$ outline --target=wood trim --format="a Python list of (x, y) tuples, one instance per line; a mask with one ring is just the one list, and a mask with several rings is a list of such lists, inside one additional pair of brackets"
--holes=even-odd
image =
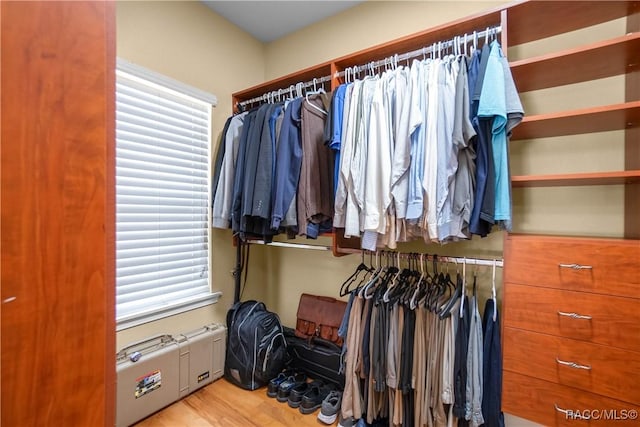
[(509, 45), (508, 36), (509, 31), (508, 20), (508, 14), (506, 9), (500, 12), (500, 24), (502, 30), (500, 36), (500, 41), (503, 53), (504, 53), (505, 57), (508, 57), (508, 49)]
[(513, 131), (512, 141), (519, 140), (600, 132), (615, 130), (621, 130), (640, 126), (640, 101), (636, 100), (618, 104), (542, 114), (525, 117), (522, 121)]
[[(624, 234), (625, 238), (629, 238), (640, 239), (640, 183), (635, 183), (625, 187), (625, 205)], [(625, 170), (636, 170), (640, 169), (640, 127), (636, 127), (625, 130)], [(631, 101), (638, 98), (640, 91), (640, 67), (636, 66), (632, 72), (627, 73), (625, 81), (626, 100)], [(636, 2), (633, 6), (633, 11), (627, 18), (627, 32), (640, 32), (640, 4)], [(640, 48), (636, 48), (636, 64), (640, 62), (638, 52), (640, 52)]]
[(530, 1), (508, 6), (509, 24), (515, 30), (511, 32), (510, 46), (513, 46), (591, 26), (626, 16), (635, 2), (621, 1), (591, 1), (587, 3), (579, 1)]
[(361, 245), (361, 239), (353, 237), (354, 238), (344, 238), (344, 228), (334, 228), (333, 251), (334, 256), (338, 257), (350, 254), (358, 254), (362, 252)]
[[(636, 32), (612, 39), (532, 58), (525, 59), (511, 63), (511, 70), (519, 91), (524, 92), (569, 84), (598, 79), (621, 74), (637, 72), (640, 67), (638, 56), (640, 49), (640, 33)], [(630, 95), (626, 101), (638, 100), (639, 92), (635, 92), (635, 99)]]
[(54, 425), (87, 426), (114, 426), (115, 338), (114, 316), (113, 255), (107, 253), (113, 227), (113, 207), (108, 205), (113, 172), (107, 170), (113, 150), (115, 47), (114, 4), (110, 2), (3, 2), (0, 28), (2, 64), (1, 123), (1, 260), (2, 300), (13, 298), (2, 306), (1, 319), (2, 409), (0, 424), (8, 426), (37, 426)]
[(588, 173), (560, 174), (534, 175), (512, 176), (512, 185), (514, 188), (525, 187), (544, 187), (567, 186), (606, 185), (620, 185), (640, 182), (640, 170), (626, 171), (598, 172)]
[(115, 104), (116, 84), (115, 80), (116, 58), (116, 2), (104, 2), (105, 6), (104, 22), (105, 30), (105, 61), (107, 69), (115, 72), (107, 72), (105, 76), (105, 91), (106, 95), (105, 118), (106, 127), (105, 154), (106, 161), (105, 170), (105, 193), (106, 200), (104, 224), (105, 234), (105, 285), (106, 289), (104, 301), (105, 307), (105, 333), (106, 337), (104, 362), (105, 366), (105, 406), (104, 427), (111, 427), (115, 425), (116, 405), (116, 334), (116, 315), (115, 311), (116, 303), (115, 293), (116, 285), (115, 277), (116, 265), (116, 234), (115, 229), (116, 217), (115, 213), (116, 199), (115, 191), (116, 187), (115, 140)]

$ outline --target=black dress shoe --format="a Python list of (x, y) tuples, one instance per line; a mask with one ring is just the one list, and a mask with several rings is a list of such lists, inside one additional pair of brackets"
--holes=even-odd
[(281, 383), (287, 379), (291, 374), (291, 372), (285, 372), (280, 373), (274, 378), (269, 381), (267, 389), (267, 396), (273, 398), (277, 397), (277, 392), (279, 387)]
[(311, 387), (316, 386), (321, 386), (323, 382), (317, 381), (311, 382), (303, 382), (299, 383), (292, 388), (289, 395), (288, 400), (288, 405), (293, 408), (298, 408), (300, 405), (303, 397), (305, 393), (309, 391)]
[(279, 385), (276, 398), (281, 403), (287, 402), (291, 389), (297, 384), (306, 381), (306, 375), (303, 373), (298, 373), (298, 374), (290, 376)]
[(309, 389), (304, 395), (301, 402), (299, 407), (299, 411), (303, 414), (310, 414), (317, 410), (317, 409), (321, 407), (323, 401), (328, 395), (335, 387), (328, 385), (312, 385)]

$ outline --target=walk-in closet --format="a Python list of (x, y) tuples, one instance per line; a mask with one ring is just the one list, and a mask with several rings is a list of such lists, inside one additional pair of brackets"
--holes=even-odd
[(0, 424), (8, 426), (337, 426), (441, 427), (638, 426), (640, 362), (640, 7), (639, 1), (153, 1), (0, 2), (2, 132), (1, 145), (1, 341)]

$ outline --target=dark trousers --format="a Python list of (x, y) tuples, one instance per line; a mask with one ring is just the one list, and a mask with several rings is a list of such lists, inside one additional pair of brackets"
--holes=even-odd
[[(485, 308), (483, 319), (483, 333), (484, 337), (483, 354), (483, 372), (484, 380), (483, 391), (482, 412), (486, 427), (505, 427), (503, 412), (501, 411), (502, 377), (502, 363), (499, 316), (498, 317), (497, 308), (493, 299), (488, 299)], [(493, 320), (494, 310), (496, 315), (495, 321)]]

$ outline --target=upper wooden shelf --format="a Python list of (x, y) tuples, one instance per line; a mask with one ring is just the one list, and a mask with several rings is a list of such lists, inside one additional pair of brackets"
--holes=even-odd
[(634, 101), (625, 103), (568, 111), (530, 116), (526, 116), (523, 120), (513, 131), (512, 140), (518, 140), (570, 135), (628, 129), (640, 125), (640, 101)]
[(512, 185), (514, 188), (527, 187), (544, 187), (567, 186), (609, 185), (619, 185), (640, 182), (640, 170), (633, 170), (629, 171), (596, 172), (592, 173), (557, 174), (512, 176)]
[(511, 69), (518, 91), (523, 92), (592, 80), (632, 72), (640, 69), (640, 33), (632, 33), (617, 38), (546, 55), (517, 61), (511, 63)]
[(513, 46), (584, 28), (627, 16), (632, 14), (640, 9), (640, 1), (530, 1), (517, 4), (507, 7), (507, 21), (509, 29), (509, 46)]

